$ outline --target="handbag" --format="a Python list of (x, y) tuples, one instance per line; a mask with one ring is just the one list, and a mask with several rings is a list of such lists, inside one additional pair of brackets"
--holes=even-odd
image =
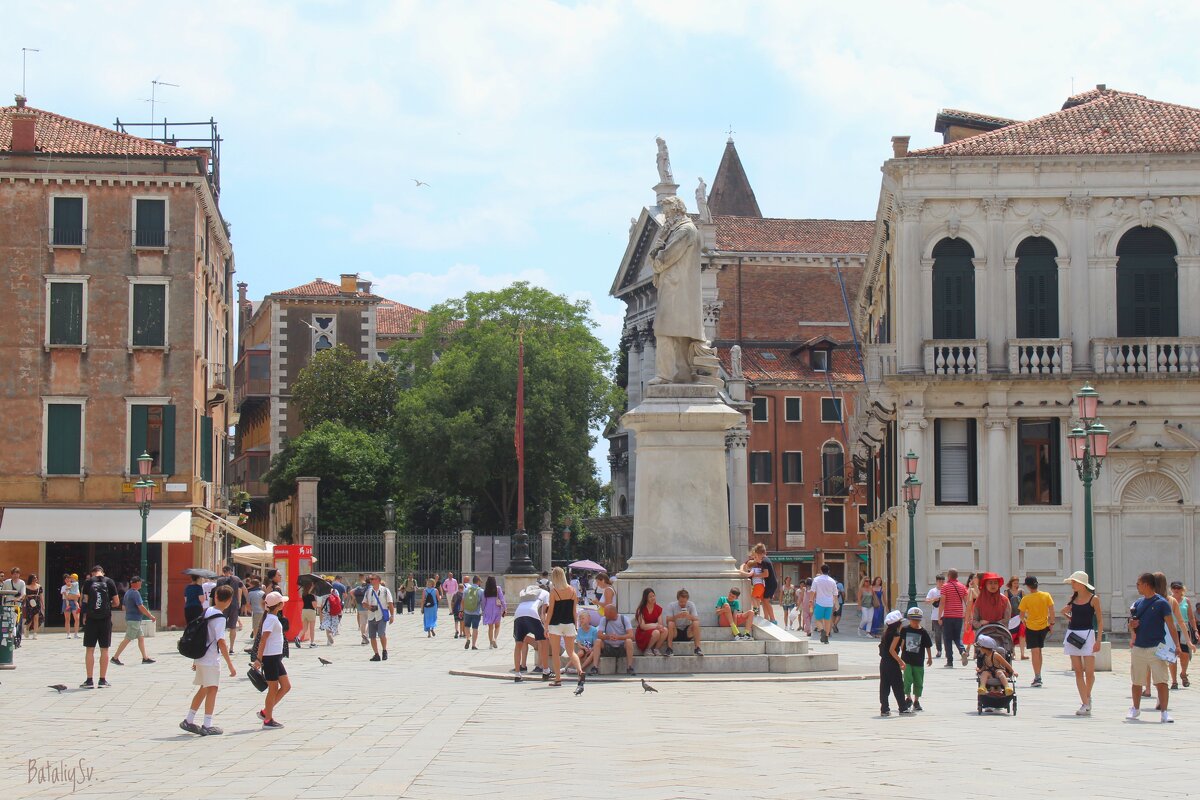
[(1075, 631), (1069, 630), (1066, 636), (1067, 643), (1076, 648), (1081, 649), (1085, 646), (1088, 640), (1087, 637), (1081, 635)]
[(391, 618), (390, 610), (383, 606), (377, 590), (373, 590), (373, 594), (375, 598), (376, 606), (380, 610), (381, 616), (381, 620), (386, 624)]
[(268, 684), (262, 671), (251, 667), (247, 672), (247, 676), (251, 683), (259, 692), (263, 692), (268, 688)]

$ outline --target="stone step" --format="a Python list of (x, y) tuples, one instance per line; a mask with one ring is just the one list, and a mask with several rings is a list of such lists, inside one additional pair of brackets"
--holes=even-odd
[(830, 652), (815, 653), (776, 655), (768, 655), (769, 671), (773, 673), (792, 673), (838, 671), (839, 665), (838, 654)]
[[(794, 673), (838, 671), (838, 657), (836, 653), (804, 654), (720, 654), (706, 650), (704, 656), (683, 655), (665, 656), (634, 656), (634, 668), (639, 675), (738, 673)], [(601, 658), (600, 669), (602, 675), (622, 674), (626, 668), (624, 658)]]

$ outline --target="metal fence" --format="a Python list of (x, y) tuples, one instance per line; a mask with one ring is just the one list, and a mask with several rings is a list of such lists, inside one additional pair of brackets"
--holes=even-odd
[(396, 569), (398, 576), (413, 573), (421, 580), (438, 574), (445, 576), (447, 572), (459, 573), (462, 568), (461, 546), (462, 538), (458, 531), (435, 531), (413, 532), (399, 532), (396, 538)]
[(317, 533), (314, 540), (314, 556), (316, 560), (316, 571), (327, 574), (341, 573), (339, 574), (374, 572), (382, 571), (385, 564), (385, 543), (382, 533), (374, 532), (322, 532)]

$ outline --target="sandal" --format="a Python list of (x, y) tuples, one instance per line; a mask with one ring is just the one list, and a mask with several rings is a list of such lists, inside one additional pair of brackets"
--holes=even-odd
[(548, 685), (552, 687), (562, 687), (562, 682), (560, 678), (556, 678), (551, 680)]
[(1181, 679), (1182, 685), (1186, 688), (1190, 686), (1190, 682), (1187, 673), (1181, 674)]

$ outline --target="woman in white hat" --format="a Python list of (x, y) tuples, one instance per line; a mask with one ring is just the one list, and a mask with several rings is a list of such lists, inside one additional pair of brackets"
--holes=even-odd
[(1071, 585), (1073, 594), (1061, 613), (1069, 620), (1064, 642), (1064, 652), (1070, 659), (1082, 705), (1076, 712), (1076, 716), (1091, 716), (1092, 691), (1095, 681), (1095, 654), (1099, 651), (1102, 628), (1102, 619), (1100, 602), (1086, 572), (1076, 571), (1063, 582)]

